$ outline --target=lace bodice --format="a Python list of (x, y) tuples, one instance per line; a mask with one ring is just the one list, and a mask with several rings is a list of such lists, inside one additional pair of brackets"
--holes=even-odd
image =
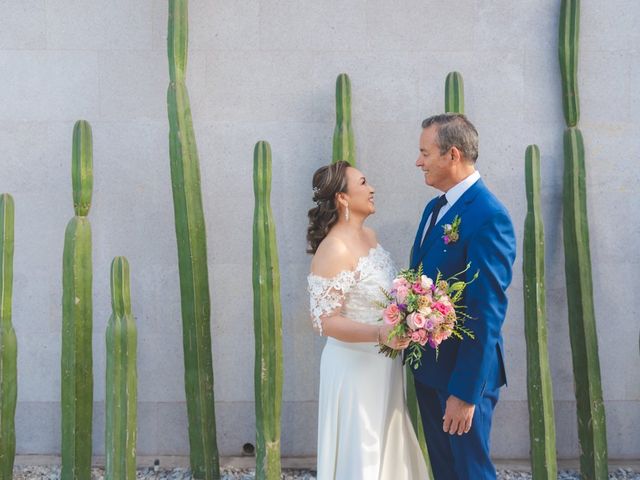
[(364, 323), (376, 323), (381, 316), (381, 308), (375, 304), (385, 300), (381, 288), (389, 289), (396, 273), (396, 268), (389, 253), (379, 244), (358, 260), (356, 268), (352, 271), (346, 270), (329, 279), (312, 274), (308, 275), (308, 288), (310, 295), (310, 312), (314, 327), (322, 336), (322, 318), (341, 312), (346, 317), (352, 320)]

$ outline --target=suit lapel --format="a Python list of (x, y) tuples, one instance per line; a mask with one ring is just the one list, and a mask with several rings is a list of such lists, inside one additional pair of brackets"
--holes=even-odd
[[(415, 264), (417, 265), (426, 254), (429, 249), (436, 240), (442, 237), (442, 225), (452, 222), (456, 215), (461, 215), (473, 201), (481, 190), (486, 188), (482, 179), (478, 179), (456, 202), (436, 224), (423, 243), (417, 254), (414, 252)], [(420, 229), (418, 236), (424, 230)], [(426, 218), (424, 218), (421, 227), (425, 222)]]
[(415, 266), (419, 256), (421, 243), (423, 234), (427, 219), (431, 213), (434, 207), (437, 196), (436, 199), (432, 199), (426, 206), (423, 212), (419, 227), (417, 231), (412, 249), (411, 264)]

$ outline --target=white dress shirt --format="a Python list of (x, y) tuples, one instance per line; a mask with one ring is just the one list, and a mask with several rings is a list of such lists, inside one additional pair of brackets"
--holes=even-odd
[[(446, 192), (445, 195), (447, 202), (439, 211), (436, 223), (440, 221), (447, 212), (467, 190), (477, 182), (480, 178), (480, 174), (476, 169), (473, 173), (457, 184)], [(423, 237), (422, 241), (424, 242), (424, 236), (431, 220), (431, 214), (430, 214), (425, 224), (422, 237)]]

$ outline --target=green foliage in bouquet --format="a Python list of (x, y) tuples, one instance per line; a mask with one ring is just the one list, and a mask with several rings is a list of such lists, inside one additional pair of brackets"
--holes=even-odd
[(210, 323), (210, 300), (205, 227), (202, 199), (199, 162), (185, 78), (188, 46), (188, 0), (168, 0), (168, 34), (167, 38), (170, 79), (167, 95), (168, 113), (170, 130), (169, 137), (171, 174), (180, 282), (185, 374), (184, 378), (189, 428), (190, 457), (191, 469), (195, 479), (220, 479), (219, 457), (217, 449)]
[(525, 161), (525, 170), (527, 209), (524, 231), (523, 259), (525, 331), (527, 354), (527, 386), (530, 421), (529, 422), (532, 470), (534, 478), (553, 480), (557, 478), (556, 442), (552, 384), (549, 364), (547, 342), (547, 326), (545, 300), (544, 256), (544, 232), (541, 212), (540, 189), (540, 154), (537, 145), (531, 145), (526, 148)]
[(275, 227), (270, 202), (272, 161), (270, 145), (266, 142), (261, 141), (256, 144), (254, 151), (254, 168), (253, 172), (255, 203), (253, 226), (253, 291), (255, 346), (255, 365), (254, 372), (256, 427), (256, 479), (279, 480), (281, 475), (280, 446), (283, 373), (282, 338), (282, 317), (280, 291), (280, 278)]
[(105, 476), (106, 480), (136, 480), (137, 396), (137, 368), (136, 364), (137, 348), (137, 331), (135, 321), (131, 311), (129, 263), (125, 257), (114, 257), (111, 267), (111, 280), (112, 314), (107, 324), (106, 341), (107, 362), (106, 367), (106, 414), (105, 437), (106, 463)]
[(89, 122), (79, 121), (74, 125), (72, 156), (72, 181), (75, 216), (68, 223), (65, 234), (63, 258), (63, 300), (61, 374), (62, 444), (61, 480), (82, 480), (90, 478), (92, 446), (93, 381), (92, 360), (92, 252), (91, 227), (87, 215), (90, 209), (93, 183), (92, 168), (92, 134)]
[(12, 298), (13, 276), (14, 238), (14, 202), (12, 196), (6, 193), (0, 196), (0, 480), (11, 480), (13, 476), (13, 469), (15, 457), (15, 414), (17, 398), (17, 339), (12, 323)]
[(355, 167), (355, 145), (354, 134), (351, 122), (351, 85), (349, 77), (346, 73), (341, 73), (336, 80), (336, 124), (333, 137), (333, 163), (343, 160), (348, 162)]

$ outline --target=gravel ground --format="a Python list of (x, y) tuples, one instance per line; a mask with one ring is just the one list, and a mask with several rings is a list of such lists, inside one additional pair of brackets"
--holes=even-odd
[[(60, 480), (60, 465), (54, 466), (19, 466), (14, 469), (14, 480)], [(156, 472), (151, 468), (138, 469), (137, 479), (150, 480), (191, 480), (191, 475), (189, 469), (179, 468), (167, 469), (162, 467)], [(254, 479), (254, 469), (224, 468), (221, 480), (247, 480)], [(315, 480), (315, 472), (307, 470), (294, 470), (286, 469), (282, 476), (282, 480)], [(610, 473), (609, 480), (640, 480), (640, 471), (634, 471), (630, 469), (618, 468)], [(527, 472), (511, 470), (499, 470), (497, 479), (504, 480), (531, 480), (531, 473)], [(575, 471), (565, 470), (559, 472), (558, 479), (563, 480), (580, 480), (580, 475)], [(93, 468), (92, 473), (92, 480), (104, 480), (104, 468)]]

